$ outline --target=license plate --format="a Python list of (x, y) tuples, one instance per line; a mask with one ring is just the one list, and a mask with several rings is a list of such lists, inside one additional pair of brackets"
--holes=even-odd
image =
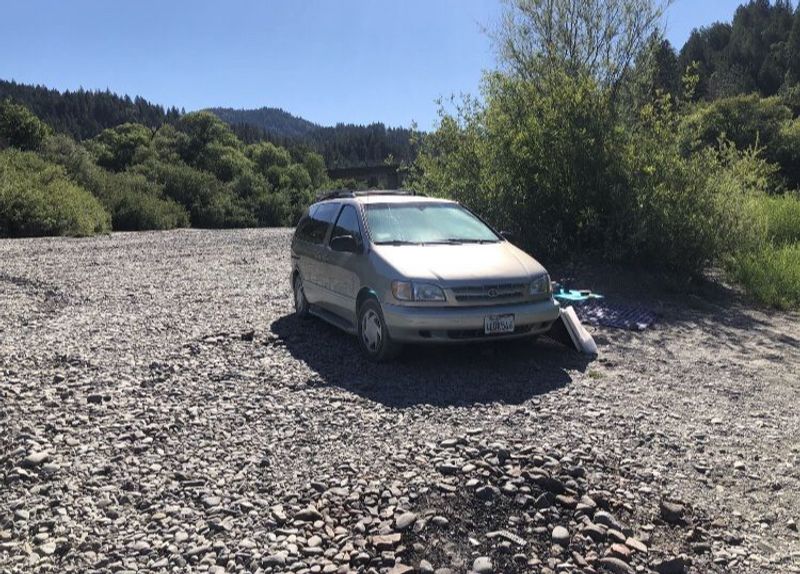
[(513, 333), (515, 329), (515, 319), (514, 315), (497, 315), (495, 316), (489, 316), (485, 317), (485, 334), (488, 335)]

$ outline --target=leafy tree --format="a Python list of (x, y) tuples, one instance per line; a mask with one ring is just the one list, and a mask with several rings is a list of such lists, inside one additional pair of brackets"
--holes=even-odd
[(288, 150), (279, 147), (269, 142), (262, 142), (249, 146), (246, 151), (247, 155), (255, 164), (257, 168), (262, 174), (266, 174), (269, 169), (274, 166), (281, 167), (285, 167), (289, 165), (291, 161), (291, 157)]
[(176, 125), (177, 129), (187, 136), (179, 152), (186, 163), (197, 163), (197, 160), (209, 145), (214, 144), (227, 147), (236, 147), (241, 144), (226, 124), (209, 112), (198, 112), (184, 115)]
[(105, 130), (87, 144), (96, 157), (99, 165), (113, 171), (122, 171), (131, 166), (137, 153), (149, 146), (153, 136), (153, 131), (143, 125), (127, 123), (116, 127)]
[(564, 72), (573, 76), (587, 74), (594, 78), (603, 86), (615, 88), (623, 81), (637, 57), (644, 49), (657, 27), (669, 1), (643, 0), (506, 0), (502, 27), (496, 39), (502, 60), (512, 73), (526, 80), (541, 80), (553, 76), (558, 82), (558, 75)]
[(10, 100), (0, 101), (0, 149), (4, 146), (10, 146), (25, 150), (37, 150), (45, 138), (50, 133), (50, 129), (33, 114), (22, 105), (14, 104)]
[(776, 95), (781, 88), (793, 86), (799, 79), (790, 72), (797, 59), (797, 50), (793, 51), (791, 35), (797, 17), (789, 0), (751, 0), (737, 9), (731, 24), (717, 23), (709, 27), (695, 30), (681, 51), (679, 62), (683, 70), (696, 61), (700, 80), (697, 92), (697, 98), (710, 99), (729, 97), (756, 91), (765, 96)]
[(800, 83), (800, 6), (798, 6), (793, 17), (792, 26), (785, 47), (786, 53), (785, 53), (787, 65), (786, 82), (786, 86), (792, 86)]
[(310, 187), (317, 189), (321, 188), (327, 183), (328, 179), (324, 160), (321, 155), (310, 151), (305, 153), (302, 159), (302, 163), (310, 179)]
[(653, 94), (660, 93), (668, 94), (677, 99), (681, 94), (681, 71), (679, 67), (677, 54), (671, 44), (668, 40), (656, 37), (652, 55), (653, 63), (652, 85), (651, 90)]

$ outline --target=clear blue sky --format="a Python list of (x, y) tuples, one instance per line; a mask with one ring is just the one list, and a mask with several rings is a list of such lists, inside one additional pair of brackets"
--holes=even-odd
[[(436, 117), (436, 98), (452, 94), (477, 93), (482, 71), (493, 66), (494, 56), (489, 39), (482, 29), (498, 21), (500, 0), (135, 0), (0, 0), (0, 78), (64, 89), (105, 89), (144, 97), (154, 102), (193, 110), (214, 106), (248, 108), (275, 106), (319, 123), (382, 121), (390, 125), (408, 125), (415, 119), (423, 130), (432, 127)], [(739, 0), (677, 0), (666, 17), (667, 37), (679, 47), (694, 27), (731, 19)]]

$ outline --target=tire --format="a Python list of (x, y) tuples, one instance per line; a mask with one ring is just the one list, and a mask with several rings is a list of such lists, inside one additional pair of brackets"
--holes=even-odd
[(302, 278), (298, 273), (293, 280), (293, 288), (295, 312), (296, 317), (300, 319), (307, 319), (309, 316), (309, 304), (305, 296)]
[(364, 354), (371, 360), (377, 362), (385, 362), (396, 358), (402, 350), (402, 345), (391, 340), (379, 303), (374, 299), (368, 299), (360, 307), (358, 313), (358, 334), (359, 344)]

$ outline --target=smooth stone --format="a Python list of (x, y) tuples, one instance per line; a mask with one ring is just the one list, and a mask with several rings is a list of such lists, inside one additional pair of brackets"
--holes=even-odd
[(395, 529), (401, 531), (405, 530), (411, 526), (416, 522), (417, 518), (416, 514), (412, 512), (406, 512), (397, 517), (395, 523)]
[(491, 574), (493, 571), (493, 565), (489, 557), (481, 556), (483, 557), (479, 557), (474, 561), (472, 569), (475, 573), (480, 574)]
[(562, 526), (556, 526), (553, 530), (551, 536), (552, 541), (556, 544), (563, 546), (568, 546), (570, 539), (570, 534), (568, 530)]

